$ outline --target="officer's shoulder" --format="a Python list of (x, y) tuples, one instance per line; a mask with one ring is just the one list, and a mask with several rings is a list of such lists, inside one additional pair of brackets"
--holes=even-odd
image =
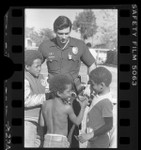
[(83, 41), (80, 39), (75, 38), (71, 37), (71, 39), (72, 43), (79, 44), (77, 45), (81, 45), (85, 44), (84, 41)]
[(47, 47), (51, 47), (49, 46), (54, 45), (54, 39), (50, 39), (43, 41), (41, 44), (41, 46), (45, 47), (43, 46)]

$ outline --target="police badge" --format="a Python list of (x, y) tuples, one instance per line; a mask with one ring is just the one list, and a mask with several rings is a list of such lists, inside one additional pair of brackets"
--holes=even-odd
[(78, 52), (78, 47), (73, 47), (72, 50), (73, 54), (75, 54), (75, 56)]
[(72, 56), (69, 52), (68, 55), (68, 59), (72, 59)]

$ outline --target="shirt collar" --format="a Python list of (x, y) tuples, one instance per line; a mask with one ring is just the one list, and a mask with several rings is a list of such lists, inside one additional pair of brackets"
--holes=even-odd
[[(71, 36), (69, 39), (69, 42), (64, 49), (66, 49), (68, 47), (75, 47), (76, 45), (75, 41)], [(54, 39), (51, 39), (50, 46), (48, 47), (58, 47), (57, 43), (56, 38), (52, 38)]]
[(107, 97), (111, 98), (111, 92), (109, 92), (103, 95), (98, 95), (97, 93), (96, 97), (102, 99), (104, 99), (106, 97), (107, 99)]
[(71, 37), (70, 36), (70, 40), (68, 44), (69, 47), (75, 47), (76, 45), (75, 40)]

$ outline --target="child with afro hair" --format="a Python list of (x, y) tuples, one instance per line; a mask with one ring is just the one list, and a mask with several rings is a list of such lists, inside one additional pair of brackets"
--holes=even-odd
[(50, 79), (49, 86), (50, 92), (54, 94), (53, 95), (52, 98), (46, 101), (42, 104), (42, 119), (41, 126), (47, 127), (47, 131), (44, 137), (44, 142), (43, 147), (45, 148), (49, 147), (56, 148), (69, 148), (70, 144), (67, 137), (68, 135), (68, 118), (76, 125), (78, 126), (81, 122), (83, 117), (85, 108), (88, 104), (88, 99), (85, 97), (84, 97), (80, 100), (78, 100), (80, 104), (81, 108), (81, 109), (80, 113), (76, 116), (72, 107), (72, 103), (70, 102), (71, 98), (74, 93), (72, 81), (67, 75), (61, 74), (59, 74), (54, 76)]

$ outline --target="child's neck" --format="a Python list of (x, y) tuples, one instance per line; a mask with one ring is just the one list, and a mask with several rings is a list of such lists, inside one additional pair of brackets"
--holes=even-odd
[(58, 97), (54, 98), (62, 104), (65, 105), (70, 105), (70, 103), (65, 99), (59, 98), (61, 97)]
[(39, 76), (36, 76), (28, 71), (25, 72), (27, 72), (32, 76), (35, 78), (39, 78)]
[(100, 96), (104, 95), (110, 92), (110, 88), (108, 87), (109, 88), (106, 88), (101, 92), (97, 94)]

